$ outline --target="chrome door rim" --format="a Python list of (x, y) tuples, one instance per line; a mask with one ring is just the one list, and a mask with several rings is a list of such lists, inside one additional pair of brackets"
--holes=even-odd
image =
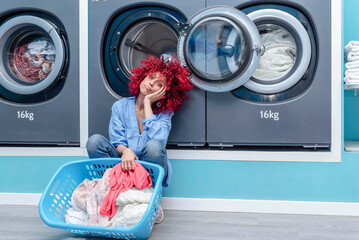
[[(219, 84), (212, 83), (207, 81), (193, 74), (191, 78), (191, 82), (197, 87), (203, 90), (210, 92), (228, 92), (237, 88), (241, 86), (250, 79), (256, 68), (258, 64), (260, 56), (260, 51), (259, 51), (261, 44), (260, 37), (257, 29), (254, 23), (243, 13), (237, 9), (225, 6), (216, 6), (208, 8), (201, 11), (190, 18), (187, 23), (188, 26), (192, 26), (206, 18), (214, 16), (227, 18), (235, 22), (240, 24), (248, 34), (249, 38), (250, 45), (251, 56), (246, 68), (241, 74), (230, 81)], [(182, 32), (179, 38), (178, 50), (178, 54), (183, 64), (190, 68), (189, 64), (186, 60), (185, 51), (185, 45), (187, 42), (187, 37), (189, 34)], [(188, 33), (190, 33), (190, 29)]]
[(288, 89), (297, 83), (303, 76), (306, 72), (308, 68), (311, 58), (311, 47), (310, 40), (308, 34), (306, 30), (300, 22), (294, 17), (290, 14), (280, 10), (272, 9), (262, 9), (248, 14), (248, 17), (254, 22), (264, 21), (269, 20), (274, 21), (272, 20), (278, 21), (290, 27), (296, 34), (300, 40), (301, 45), (300, 49), (302, 50), (301, 59), (299, 59), (299, 63), (293, 74), (292, 74), (285, 80), (281, 82), (273, 84), (261, 84), (256, 82), (252, 80), (247, 81), (243, 86), (253, 91), (265, 94), (272, 94), (284, 91)]

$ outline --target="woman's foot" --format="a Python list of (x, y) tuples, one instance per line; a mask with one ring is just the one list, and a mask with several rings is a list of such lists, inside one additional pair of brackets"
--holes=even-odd
[(157, 224), (162, 222), (164, 218), (164, 214), (163, 210), (161, 206), (159, 206), (159, 207), (155, 221), (156, 225)]

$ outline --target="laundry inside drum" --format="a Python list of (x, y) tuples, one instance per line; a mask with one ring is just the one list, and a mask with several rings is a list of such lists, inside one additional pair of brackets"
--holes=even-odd
[(154, 56), (159, 58), (164, 57), (165, 59), (173, 57), (177, 54), (177, 46), (178, 38), (176, 33), (167, 25), (161, 22), (155, 21), (143, 21), (138, 23), (130, 28), (126, 33), (122, 39), (119, 44), (118, 59), (120, 60), (121, 64), (125, 71), (129, 76), (131, 69), (132, 69), (141, 65), (141, 62), (145, 59), (150, 55)]
[(273, 24), (265, 24), (257, 26), (259, 31), (261, 38), (263, 49), (261, 58), (255, 72), (254, 71), (253, 77), (256, 79), (269, 82), (277, 80), (282, 78), (291, 71), (291, 70), (295, 65), (297, 57), (297, 46), (295, 41), (293, 37), (287, 30), (280, 26)]
[(13, 38), (9, 45), (7, 52), (7, 56), (9, 72), (18, 83), (25, 84), (34, 84), (46, 78), (51, 73), (56, 57), (56, 53), (54, 44), (50, 37), (39, 31), (35, 30), (33, 31), (26, 31)]

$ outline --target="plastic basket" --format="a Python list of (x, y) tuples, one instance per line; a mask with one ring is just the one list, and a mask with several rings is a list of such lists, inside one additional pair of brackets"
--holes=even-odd
[(119, 158), (102, 158), (100, 159), (94, 159), (71, 162), (64, 165), (57, 171), (46, 188), (39, 202), (39, 212), (42, 219), (48, 226), (65, 229), (70, 232), (90, 236), (97, 236), (121, 239), (144, 239), (148, 238), (152, 230), (160, 203), (162, 194), (162, 182), (164, 175), (164, 171), (161, 166), (141, 161), (137, 161), (150, 173), (153, 183), (154, 190), (149, 204), (144, 216), (135, 226), (128, 228), (120, 228), (97, 226), (71, 224), (65, 223), (65, 216), (66, 212), (71, 206), (69, 202), (73, 192), (78, 185), (86, 178), (90, 180), (97, 178), (101, 178), (107, 168), (112, 168), (121, 161)]

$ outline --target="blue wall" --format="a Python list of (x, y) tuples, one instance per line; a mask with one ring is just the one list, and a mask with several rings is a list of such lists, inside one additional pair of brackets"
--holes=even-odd
[[(359, 140), (359, 111), (358, 113), (359, 105), (359, 94), (355, 97), (353, 91), (345, 91), (344, 96), (345, 96), (344, 101), (344, 117), (345, 115), (344, 122), (344, 140), (349, 141)], [(344, 12), (344, 47), (349, 41), (354, 40), (359, 41), (359, 30), (358, 26), (359, 18), (358, 12), (359, 8), (359, 0), (345, 0), (344, 7), (345, 5)]]
[[(342, 163), (263, 162), (239, 161), (172, 160), (174, 172), (171, 186), (164, 191), (164, 196), (173, 197), (218, 198), (277, 200), (359, 202), (359, 154), (342, 152)], [(43, 191), (54, 172), (62, 165), (67, 162), (79, 159), (79, 157), (0, 157), (0, 192), (8, 192), (39, 193)], [(344, 12), (344, 45), (350, 40), (359, 40), (359, 29), (353, 28), (359, 20), (359, 16), (356, 12), (359, 8), (359, 1), (355, 0), (351, 1), (346, 0)], [(355, 124), (351, 125), (345, 121), (345, 133), (346, 139), (359, 139), (359, 129), (358, 124), (359, 114), (349, 110), (349, 106), (357, 107), (359, 99), (352, 99), (353, 92), (347, 92), (345, 96), (345, 119), (356, 119)]]

